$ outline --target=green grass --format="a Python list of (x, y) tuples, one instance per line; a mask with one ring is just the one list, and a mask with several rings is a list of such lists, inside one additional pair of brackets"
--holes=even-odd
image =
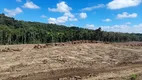
[(132, 74), (130, 80), (136, 80), (137, 79), (137, 75), (136, 74)]

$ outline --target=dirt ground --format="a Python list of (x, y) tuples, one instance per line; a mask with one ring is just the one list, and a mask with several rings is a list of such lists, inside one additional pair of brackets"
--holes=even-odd
[[(82, 44), (70, 44), (62, 46), (51, 46), (46, 48), (36, 49), (32, 48), (36, 45), (32, 44), (20, 45), (1, 45), (0, 48), (0, 80), (133, 80), (131, 75), (136, 75), (136, 80), (142, 80), (142, 46), (133, 45), (135, 46), (119, 44), (115, 43), (111, 44), (99, 43), (84, 43)], [(6, 47), (8, 51), (3, 51)], [(9, 50), (12, 49), (14, 50)]]

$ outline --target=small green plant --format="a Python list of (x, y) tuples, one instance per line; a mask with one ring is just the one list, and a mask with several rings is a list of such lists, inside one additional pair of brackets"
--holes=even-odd
[(137, 76), (136, 74), (132, 74), (130, 80), (136, 80)]

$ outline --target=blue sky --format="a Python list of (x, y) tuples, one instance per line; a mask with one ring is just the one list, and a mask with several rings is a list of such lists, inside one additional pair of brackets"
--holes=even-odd
[(122, 32), (137, 33), (142, 33), (142, 0), (51, 0), (53, 1), (49, 0), (0, 0), (0, 13), (4, 13), (8, 16), (13, 17), (19, 20), (32, 21), (36, 21), (46, 23), (61, 24), (69, 26), (75, 26), (92, 29), (95, 29), (99, 27), (106, 31)]

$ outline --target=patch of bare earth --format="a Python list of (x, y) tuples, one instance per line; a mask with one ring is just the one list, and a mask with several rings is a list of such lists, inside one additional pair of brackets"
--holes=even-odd
[(32, 44), (22, 45), (9, 45), (5, 46), (1, 45), (0, 49), (4, 49), (8, 47), (10, 49), (20, 49), (20, 51), (16, 51), (0, 52), (0, 80), (130, 80), (132, 74), (136, 74), (137, 76), (137, 80), (142, 80), (142, 46), (138, 46), (136, 45), (132, 46), (120, 44), (114, 44), (94, 43), (85, 43), (81, 44), (73, 44), (75, 45), (70, 44), (62, 46), (55, 46), (37, 49), (32, 48), (36, 45)]

